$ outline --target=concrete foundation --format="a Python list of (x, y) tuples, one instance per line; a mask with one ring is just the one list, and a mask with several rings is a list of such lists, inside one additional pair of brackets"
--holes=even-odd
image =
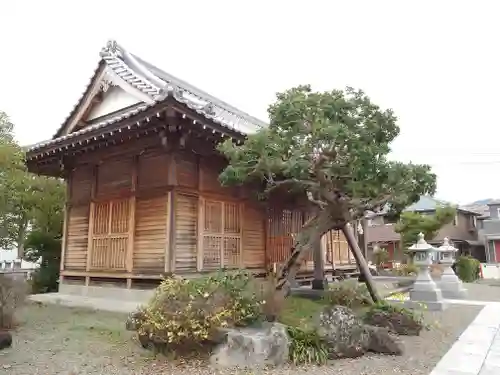
[(147, 303), (154, 293), (154, 290), (127, 289), (118, 287), (100, 286), (89, 286), (61, 283), (59, 287), (59, 292), (43, 294), (31, 295), (29, 299), (36, 302), (51, 304), (56, 304), (71, 307), (86, 308), (127, 314), (136, 311), (138, 307)]
[(59, 294), (65, 295), (89, 297), (92, 298), (102, 298), (141, 303), (146, 303), (152, 298), (155, 290), (129, 289), (107, 286), (90, 286), (61, 283), (59, 286)]

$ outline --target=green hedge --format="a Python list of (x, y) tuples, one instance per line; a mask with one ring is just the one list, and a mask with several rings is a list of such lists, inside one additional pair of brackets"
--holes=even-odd
[(464, 282), (473, 282), (479, 279), (480, 271), (480, 262), (472, 256), (460, 256), (457, 260), (455, 266), (455, 271), (458, 277)]

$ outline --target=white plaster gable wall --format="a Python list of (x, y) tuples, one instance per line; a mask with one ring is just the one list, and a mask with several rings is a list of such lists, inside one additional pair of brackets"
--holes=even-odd
[(130, 94), (126, 92), (121, 88), (117, 86), (111, 86), (104, 95), (102, 102), (95, 106), (90, 112), (86, 120), (87, 121), (118, 111), (122, 109), (141, 102), (141, 101), (136, 98)]

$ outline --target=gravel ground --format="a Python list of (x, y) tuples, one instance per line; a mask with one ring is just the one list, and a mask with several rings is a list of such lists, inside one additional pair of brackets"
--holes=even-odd
[(464, 286), (468, 291), (467, 299), (472, 300), (483, 301), (496, 302), (500, 302), (500, 280), (488, 279), (483, 279), (473, 283), (465, 283)]
[[(140, 348), (129, 332), (124, 331), (124, 315), (63, 307), (56, 305), (42, 305), (30, 304), (21, 311), (19, 329), (14, 334), (14, 347), (0, 352), (0, 373), (8, 375), (24, 375), (41, 374), (45, 375), (66, 374), (70, 375), (91, 374), (120, 375), (145, 374), (208, 375), (218, 373), (201, 362), (185, 364), (161, 357), (155, 358), (151, 353)], [(340, 360), (332, 362), (331, 366), (299, 368), (287, 368), (268, 370), (269, 374), (291, 374), (370, 375), (380, 374), (427, 375), (480, 310), (480, 306), (457, 306), (440, 313), (426, 312), (428, 322), (435, 322), (435, 328), (422, 333), (420, 337), (403, 337), (407, 353), (401, 357), (370, 355), (354, 360)]]

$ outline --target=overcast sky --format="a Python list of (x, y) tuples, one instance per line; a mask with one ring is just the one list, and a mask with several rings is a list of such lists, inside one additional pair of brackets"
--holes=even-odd
[(163, 69), (257, 117), (267, 120), (266, 108), (277, 92), (298, 84), (312, 84), (315, 89), (343, 88), (347, 85), (363, 89), (381, 106), (393, 108), (400, 120), (401, 134), (393, 146), (394, 157), (401, 160), (430, 163), (438, 175), (438, 198), (464, 204), (480, 198), (500, 197), (500, 121), (498, 113), (500, 106), (500, 21), (500, 3), (493, 1), (381, 1), (290, 1), (271, 0), (263, 1), (146, 1), (35, 1), (17, 0), (12, 2), (2, 1), (0, 7), (0, 110), (6, 111), (15, 123), (18, 140), (23, 144), (31, 144), (51, 137), (77, 101), (93, 73), (99, 58), (99, 52), (108, 39), (115, 39), (128, 50)]

